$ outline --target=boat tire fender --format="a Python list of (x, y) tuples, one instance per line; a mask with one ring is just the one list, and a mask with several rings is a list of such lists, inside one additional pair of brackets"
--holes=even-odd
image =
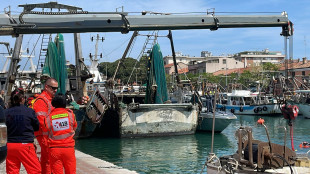
[(263, 108), (263, 111), (267, 111), (268, 109), (265, 105)]
[(258, 113), (258, 108), (255, 108), (254, 111), (254, 113)]
[(239, 109), (240, 112), (243, 112), (243, 108), (242, 105)]
[(257, 108), (258, 111), (262, 111), (262, 108), (260, 107)]
[(232, 108), (230, 111), (232, 112), (230, 113), (234, 113), (235, 111), (236, 110)]

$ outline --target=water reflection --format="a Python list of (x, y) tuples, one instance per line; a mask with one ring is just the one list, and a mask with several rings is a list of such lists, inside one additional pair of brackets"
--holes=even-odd
[[(77, 140), (76, 147), (78, 150), (96, 157), (113, 163), (119, 166), (142, 173), (200, 173), (202, 167), (208, 154), (211, 150), (211, 133), (200, 132), (192, 135), (150, 138), (126, 139), (97, 138), (83, 139)], [(230, 124), (221, 134), (215, 134), (214, 141), (214, 153), (218, 156), (226, 155), (234, 153), (237, 149), (237, 142), (234, 135), (236, 129), (241, 126), (252, 126), (254, 138), (264, 141), (268, 141), (265, 130), (261, 125), (257, 125), (256, 121), (261, 117), (257, 116), (238, 116), (238, 119)], [(287, 121), (280, 117), (264, 117), (265, 123), (268, 128), (270, 136), (272, 142), (283, 144), (284, 136), (284, 131), (283, 126), (286, 126), (288, 130), (286, 144), (290, 148), (289, 129), (287, 125)], [(302, 149), (297, 146), (303, 141), (310, 141), (310, 138), (308, 130), (310, 123), (310, 119), (304, 119), (300, 117), (293, 122), (294, 126), (294, 137), (295, 149), (297, 149), (297, 153), (305, 153), (308, 149)]]

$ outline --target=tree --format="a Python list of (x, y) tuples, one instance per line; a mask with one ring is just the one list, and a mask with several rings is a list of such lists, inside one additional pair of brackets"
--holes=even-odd
[[(136, 81), (136, 76), (139, 82), (145, 83), (146, 79), (146, 63), (147, 59), (146, 57), (142, 57), (140, 61), (138, 63), (137, 60), (130, 57), (124, 59), (120, 65), (120, 66), (116, 75), (115, 79), (120, 79), (124, 83), (122, 84), (132, 83)], [(105, 75), (107, 70), (108, 80), (110, 77), (111, 79), (114, 74), (117, 66), (120, 59), (119, 59), (114, 62), (103, 62), (98, 65), (98, 70)]]

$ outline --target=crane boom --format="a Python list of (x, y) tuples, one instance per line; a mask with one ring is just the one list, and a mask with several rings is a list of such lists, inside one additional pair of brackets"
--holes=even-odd
[(128, 15), (128, 13), (122, 12), (83, 12), (23, 12), (19, 15), (0, 14), (0, 35), (36, 34), (37, 33), (72, 33), (95, 32), (118, 32), (127, 33), (130, 31), (157, 30), (170, 30), (193, 29), (207, 29), (216, 30), (219, 28), (231, 28), (254, 27), (282, 27), (282, 35), (287, 36), (291, 35), (289, 30), (291, 22), (289, 20), (286, 12), (276, 15), (212, 15), (208, 14), (202, 15), (179, 15), (175, 14), (167, 15)]

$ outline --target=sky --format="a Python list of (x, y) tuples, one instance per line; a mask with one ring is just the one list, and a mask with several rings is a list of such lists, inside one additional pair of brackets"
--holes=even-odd
[[(136, 12), (149, 11), (166, 13), (201, 12), (205, 12), (209, 9), (215, 8), (215, 15), (224, 15), (219, 12), (278, 12), (275, 14), (280, 14), (284, 11), (288, 12), (288, 17), (294, 24), (294, 45), (293, 53), (295, 59), (305, 57), (309, 58), (310, 54), (310, 35), (308, 31), (310, 27), (310, 0), (259, 0), (183, 0), (117, 0), (58, 0), (57, 3), (81, 7), (84, 11), (95, 12), (111, 12), (120, 11), (123, 5), (124, 12)], [(260, 51), (268, 48), (271, 51), (281, 51), (284, 55), (284, 39), (280, 34), (282, 29), (279, 27), (274, 28), (254, 28), (218, 29), (217, 31), (203, 30), (176, 30), (172, 31), (174, 43), (175, 51), (180, 52), (184, 55), (199, 57), (202, 51), (208, 51), (215, 55), (222, 55), (233, 54), (244, 51)], [(102, 53), (103, 57), (98, 61), (103, 62), (112, 62), (122, 57), (124, 51), (133, 32), (126, 34), (122, 34), (118, 33), (85, 33), (81, 34), (82, 44), (82, 52), (87, 64), (89, 64), (88, 59), (89, 53), (95, 54), (95, 42), (91, 42), (90, 38), (99, 34), (100, 37), (104, 37), (104, 41), (99, 43), (98, 54)], [(17, 5), (24, 4), (29, 4), (49, 2), (42, 0), (5, 0), (1, 0), (0, 9), (0, 13), (3, 13), (4, 9), (10, 6), (13, 14), (19, 14), (23, 9)], [(33, 60), (36, 66), (39, 53), (39, 45), (34, 47), (39, 35), (25, 35), (23, 42), (23, 49), (29, 48), (30, 52), (34, 49), (33, 53), (35, 57)], [(74, 64), (73, 39), (73, 34), (64, 34), (66, 54), (67, 60)], [(164, 36), (157, 41), (160, 45), (163, 56), (172, 55), (169, 39)], [(128, 56), (130, 57), (137, 58), (142, 49), (145, 37), (139, 36), (132, 50)], [(14, 47), (15, 38), (7, 36), (0, 36), (0, 42), (10, 42), (10, 46)], [(159, 35), (167, 35), (168, 31), (160, 31)], [(5, 52), (5, 47), (0, 45), (0, 52)], [(0, 64), (4, 61), (4, 58), (0, 60)]]

